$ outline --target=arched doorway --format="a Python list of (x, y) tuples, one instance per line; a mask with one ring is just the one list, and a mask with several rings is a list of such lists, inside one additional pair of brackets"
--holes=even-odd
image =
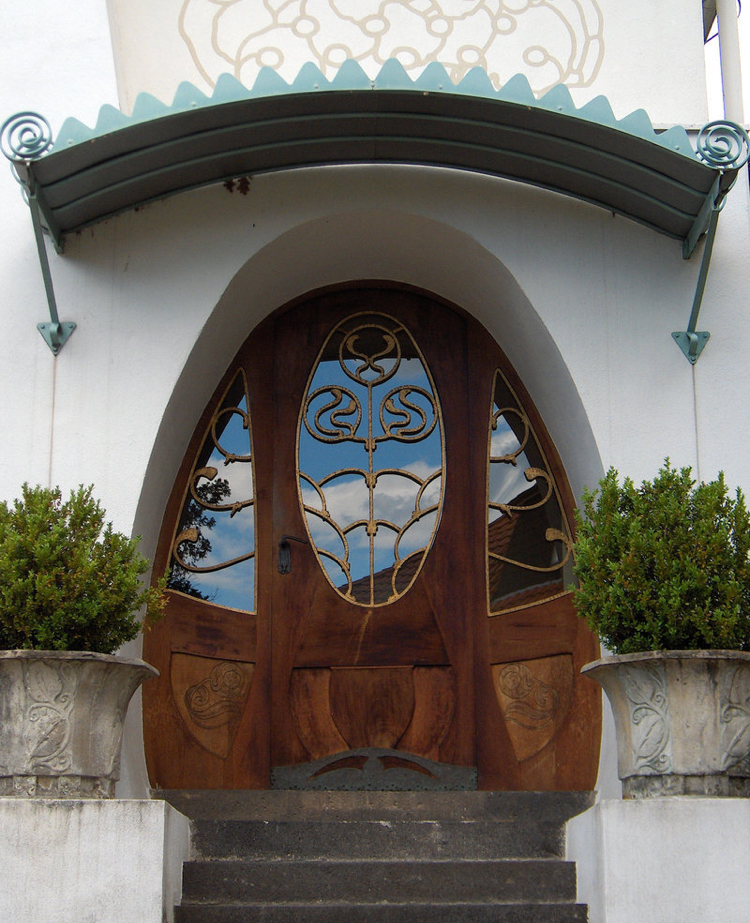
[(433, 296), (381, 283), (345, 286), (298, 300), (259, 325), (240, 350), (196, 428), (165, 514), (154, 573), (171, 569), (168, 614), (144, 639), (144, 654), (162, 673), (144, 694), (146, 752), (152, 784), (167, 788), (316, 787), (368, 787), (556, 789), (593, 788), (596, 776), (601, 721), (598, 692), (578, 676), (579, 666), (596, 655), (596, 641), (573, 613), (567, 586), (572, 502), (562, 466), (538, 416), (499, 347), (477, 322)]

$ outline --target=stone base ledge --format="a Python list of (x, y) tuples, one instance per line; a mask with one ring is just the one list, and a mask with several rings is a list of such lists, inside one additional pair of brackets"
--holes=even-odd
[(112, 799), (115, 794), (115, 780), (102, 777), (90, 777), (78, 775), (45, 776), (41, 775), (16, 775), (0, 777), (0, 797), (16, 797), (30, 799), (37, 797), (68, 799), (88, 798), (95, 799)]
[(79, 923), (90, 920), (103, 923), (172, 923), (174, 905), (180, 902), (182, 863), (190, 856), (189, 820), (162, 800), (67, 800), (0, 798), (0, 920), (16, 923)]
[(748, 920), (750, 894), (750, 798), (664, 797), (642, 800), (605, 800), (567, 823), (567, 857), (576, 862), (579, 902), (589, 903), (589, 923), (743, 923)]
[(664, 774), (660, 775), (637, 775), (626, 778), (622, 783), (623, 799), (671, 796), (725, 797), (742, 798), (750, 798), (750, 778), (720, 774), (693, 775)]

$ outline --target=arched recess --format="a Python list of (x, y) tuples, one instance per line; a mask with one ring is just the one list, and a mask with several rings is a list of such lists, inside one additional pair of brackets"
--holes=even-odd
[(510, 273), (497, 258), (468, 235), (442, 223), (418, 216), (375, 211), (367, 213), (342, 214), (311, 221), (282, 235), (249, 260), (230, 283), (191, 353), (169, 404), (154, 449), (139, 508), (136, 527), (153, 545), (155, 528), (198, 414), (208, 401), (239, 342), (273, 309), (305, 291), (355, 278), (377, 278), (400, 281), (429, 290), (456, 303), (478, 319), (504, 348), (547, 423), (566, 466), (574, 494), (583, 483), (593, 483), (602, 469), (581, 401), (556, 345)]

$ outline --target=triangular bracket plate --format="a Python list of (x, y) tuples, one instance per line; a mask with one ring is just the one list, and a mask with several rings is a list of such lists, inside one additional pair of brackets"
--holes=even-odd
[(60, 351), (76, 328), (76, 322), (67, 322), (51, 323), (38, 323), (37, 327), (53, 354), (57, 356)]
[(695, 332), (673, 332), (672, 336), (680, 349), (691, 364), (696, 363), (710, 337), (710, 333), (705, 331), (697, 331)]

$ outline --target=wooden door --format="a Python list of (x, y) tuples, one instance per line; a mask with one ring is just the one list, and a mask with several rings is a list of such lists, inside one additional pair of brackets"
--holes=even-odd
[[(172, 568), (167, 617), (145, 636), (144, 654), (162, 673), (144, 692), (147, 757), (152, 784), (167, 788), (306, 786), (543, 788), (589, 788), (595, 783), (599, 736), (599, 699), (594, 685), (577, 677), (578, 666), (596, 654), (596, 642), (573, 614), (565, 584), (571, 503), (558, 459), (526, 396), (494, 341), (465, 314), (419, 292), (374, 284), (335, 289), (297, 302), (264, 322), (244, 344), (196, 429), (166, 512), (155, 573)], [(493, 464), (528, 471), (520, 496), (493, 501)], [(493, 427), (512, 448), (493, 461)]]

